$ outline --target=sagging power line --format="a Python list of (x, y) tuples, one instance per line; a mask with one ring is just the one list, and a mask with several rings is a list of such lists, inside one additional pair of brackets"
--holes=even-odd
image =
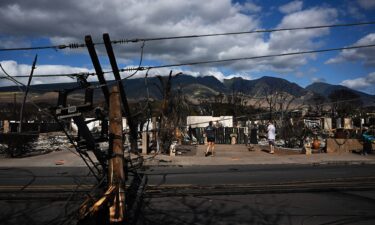
[[(374, 25), (375, 21), (370, 21), (368, 22), (348, 23), (344, 24), (340, 24), (322, 25), (302, 27), (286, 28), (268, 29), (264, 29), (249, 31), (230, 32), (207, 34), (198, 34), (192, 35), (172, 36), (160, 37), (142, 38), (138, 38), (126, 39), (114, 40), (110, 42), (113, 44), (122, 44), (142, 42), (167, 40), (180, 39), (200, 38), (207, 37), (238, 35), (250, 34), (263, 33), (267, 33), (287, 31), (307, 30), (312, 29), (336, 28), (343, 27), (361, 26), (368, 25)], [(0, 52), (11, 51), (17, 51), (40, 50), (52, 49), (55, 50), (72, 49), (83, 48), (87, 45), (83, 43), (71, 43), (69, 44), (65, 44), (45, 46), (27, 47), (5, 48), (1, 48)], [(103, 42), (98, 42), (93, 45), (103, 45)]]

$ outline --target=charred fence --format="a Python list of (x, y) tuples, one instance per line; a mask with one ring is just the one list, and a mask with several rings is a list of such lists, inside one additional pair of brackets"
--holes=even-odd
[[(235, 142), (238, 144), (244, 144), (246, 143), (248, 139), (247, 134), (247, 128), (243, 127), (238, 128), (230, 127), (220, 127), (215, 129), (215, 143), (218, 144), (231, 144), (231, 140), (232, 136), (235, 136), (237, 141)], [(192, 136), (193, 134), (195, 138), (196, 137), (198, 143), (200, 144), (204, 144), (205, 138), (205, 128), (192, 128)]]

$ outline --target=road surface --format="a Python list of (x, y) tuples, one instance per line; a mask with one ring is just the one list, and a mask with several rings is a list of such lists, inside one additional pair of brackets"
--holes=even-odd
[[(154, 167), (146, 168), (143, 172), (147, 174), (149, 184), (145, 193), (144, 202), (139, 219), (138, 224), (299, 224), (375, 224), (375, 165), (256, 165), (246, 166), (206, 166), (184, 167)], [(90, 175), (88, 170), (82, 167), (76, 168), (49, 168), (35, 167), (33, 168), (0, 168), (0, 224), (76, 224), (75, 213), (80, 204), (96, 182), (95, 178)]]

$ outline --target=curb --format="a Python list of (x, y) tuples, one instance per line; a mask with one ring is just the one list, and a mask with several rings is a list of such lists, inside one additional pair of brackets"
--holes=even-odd
[(202, 164), (198, 163), (196, 164), (192, 163), (187, 165), (188, 164), (175, 163), (172, 161), (167, 162), (163, 161), (161, 161), (153, 163), (145, 163), (144, 166), (149, 167), (182, 167), (187, 166), (185, 167), (198, 166), (235, 166), (242, 165), (240, 166), (249, 165), (309, 165), (313, 166), (326, 165), (335, 165), (339, 166), (348, 165), (375, 165), (375, 161), (373, 160), (354, 160), (350, 161), (331, 161), (313, 162), (309, 162), (305, 163), (301, 162), (283, 163), (258, 163), (236, 164), (225, 164), (221, 163), (213, 164)]

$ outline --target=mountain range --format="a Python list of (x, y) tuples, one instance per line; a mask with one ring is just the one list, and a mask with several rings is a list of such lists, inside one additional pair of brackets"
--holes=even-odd
[[(248, 80), (238, 77), (223, 80), (222, 82), (213, 76), (208, 76), (196, 77), (182, 74), (173, 78), (172, 83), (173, 90), (179, 90), (184, 94), (192, 98), (205, 98), (214, 96), (221, 93), (227, 95), (240, 92), (249, 96), (263, 96), (268, 93), (276, 91), (281, 92), (286, 92), (298, 98), (314, 93), (319, 94), (327, 98), (331, 93), (337, 90), (346, 90), (355, 93), (367, 101), (371, 101), (375, 102), (375, 96), (358, 91), (339, 85), (333, 85), (325, 83), (314, 83), (304, 88), (295, 83), (290, 82), (284, 79), (266, 76), (252, 80)], [(147, 98), (147, 87), (151, 98), (158, 99), (162, 99), (161, 85), (160, 80), (155, 77), (147, 78), (147, 86), (145, 78), (139, 78), (123, 80), (124, 87), (128, 98), (134, 100)], [(69, 89), (77, 86), (77, 83), (61, 83), (57, 84), (47, 84), (33, 85), (30, 92), (39, 93), (44, 93), (54, 90)], [(5, 92), (18, 91), (17, 86), (11, 86), (7, 87), (0, 87), (0, 92)], [(95, 97), (102, 97), (100, 89), (96, 89)], [(98, 85), (94, 81), (93, 85)]]

